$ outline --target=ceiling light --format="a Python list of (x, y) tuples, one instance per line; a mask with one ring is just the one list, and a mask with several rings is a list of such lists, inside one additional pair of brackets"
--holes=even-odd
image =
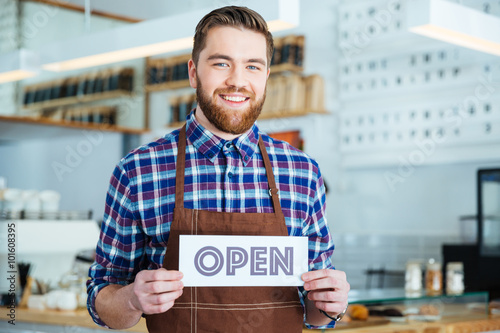
[(408, 2), (407, 18), (409, 30), (415, 33), (464, 47), (500, 56), (500, 18), (482, 12), (459, 4), (441, 0), (412, 0)]
[(8, 82), (17, 81), (27, 78), (32, 77), (36, 75), (38, 70), (38, 58), (36, 54), (32, 52), (25, 49), (20, 49), (14, 51), (3, 54), (0, 55), (0, 83), (4, 83)]
[[(91, 67), (145, 57), (192, 48), (192, 41), (195, 28), (200, 19), (214, 8), (193, 11), (182, 14), (142, 22), (128, 25), (118, 28), (87, 35), (46, 45), (40, 50), (40, 54), (44, 69), (52, 71), (64, 71)], [(266, 20), (271, 31), (276, 31), (290, 28), (298, 25), (299, 11), (299, 0), (274, 0), (270, 1), (258, 0), (245, 2), (245, 5), (259, 12)]]

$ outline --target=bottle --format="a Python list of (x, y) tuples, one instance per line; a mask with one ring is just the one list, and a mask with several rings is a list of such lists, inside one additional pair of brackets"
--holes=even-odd
[(462, 262), (449, 262), (446, 266), (446, 293), (450, 295), (458, 295), (464, 293), (464, 271)]
[(442, 286), (443, 288), (442, 279), (441, 264), (433, 259), (430, 259), (427, 265), (426, 269), (425, 282), (426, 293), (429, 295), (438, 295), (442, 293)]
[(413, 295), (417, 295), (421, 293), (422, 287), (422, 272), (421, 265), (420, 261), (413, 261), (415, 260), (406, 262), (405, 283), (405, 290), (406, 294), (410, 296)]

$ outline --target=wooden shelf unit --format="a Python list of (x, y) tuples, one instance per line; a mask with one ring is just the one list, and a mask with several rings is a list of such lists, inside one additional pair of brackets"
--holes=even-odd
[(179, 81), (172, 81), (159, 84), (150, 85), (146, 85), (145, 88), (146, 92), (153, 92), (178, 89), (191, 87), (190, 86), (189, 80), (181, 80)]
[(80, 103), (84, 103), (102, 100), (123, 97), (131, 97), (134, 95), (129, 91), (120, 90), (112, 91), (94, 94), (63, 98), (34, 103), (28, 104), (23, 106), (23, 109), (28, 110), (39, 110), (59, 107), (72, 105)]
[(299, 73), (303, 72), (303, 68), (302, 66), (298, 66), (294, 64), (286, 63), (282, 63), (284, 64), (280, 64), (271, 66), (271, 70), (270, 74), (276, 74), (280, 73), (289, 72)]
[(29, 124), (51, 126), (70, 128), (80, 129), (95, 130), (110, 132), (139, 135), (144, 134), (149, 132), (149, 130), (143, 129), (138, 129), (113, 125), (101, 124), (97, 124), (78, 122), (71, 122), (55, 120), (49, 118), (45, 118), (41, 117), (37, 118), (24, 116), (0, 116), (0, 122), (8, 122)]

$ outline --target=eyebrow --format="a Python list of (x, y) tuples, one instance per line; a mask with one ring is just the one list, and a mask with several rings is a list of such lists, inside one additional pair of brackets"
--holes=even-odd
[[(234, 61), (235, 60), (231, 57), (223, 54), (213, 54), (207, 58), (207, 60), (222, 59), (230, 61)], [(264, 66), (266, 66), (266, 63), (264, 59), (260, 58), (253, 58), (246, 60), (247, 64), (248, 62), (253, 63), (258, 63)]]

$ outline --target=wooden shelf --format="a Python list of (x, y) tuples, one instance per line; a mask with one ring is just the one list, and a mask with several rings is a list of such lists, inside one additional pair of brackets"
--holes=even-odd
[[(258, 119), (259, 120), (273, 119), (282, 118), (298, 117), (305, 116), (311, 114), (329, 114), (327, 111), (323, 110), (299, 110), (301, 111), (289, 112), (285, 111), (281, 111), (278, 113), (273, 113), (261, 114)], [(183, 126), (185, 122), (184, 121), (182, 122), (178, 122), (170, 123), (165, 126), (168, 128), (179, 128)]]
[(114, 132), (128, 134), (133, 134), (137, 135), (144, 134), (149, 132), (149, 130), (143, 129), (138, 129), (132, 128), (113, 125), (100, 124), (96, 124), (76, 122), (70, 122), (55, 120), (47, 118), (37, 118), (22, 116), (0, 116), (0, 122), (9, 122), (29, 124), (37, 125), (54, 126), (59, 127), (80, 129), (97, 130), (109, 132)]
[(299, 73), (303, 71), (303, 67), (288, 63), (284, 63), (282, 64), (272, 65), (271, 68), (271, 74), (274, 74), (286, 72), (292, 72)]
[(145, 88), (146, 92), (154, 92), (167, 90), (171, 90), (190, 87), (190, 85), (189, 80), (182, 80), (178, 81), (173, 81), (152, 85), (146, 85)]
[(94, 94), (79, 96), (62, 98), (40, 102), (28, 104), (22, 107), (26, 110), (36, 110), (54, 108), (76, 104), (102, 100), (106, 99), (110, 99), (122, 97), (131, 97), (132, 93), (128, 91), (120, 90), (112, 91)]
[(165, 126), (168, 128), (181, 128), (185, 123), (185, 121), (181, 122), (176, 122), (170, 123)]

